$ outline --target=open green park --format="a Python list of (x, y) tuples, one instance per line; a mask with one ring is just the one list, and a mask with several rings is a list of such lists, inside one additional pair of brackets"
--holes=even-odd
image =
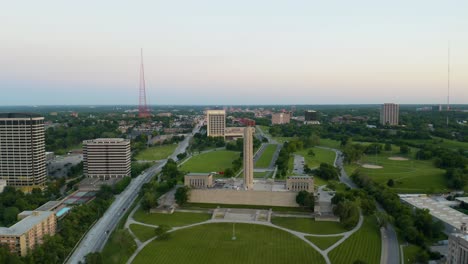
[(380, 166), (382, 168), (366, 168), (355, 164), (349, 165), (345, 165), (345, 169), (350, 176), (357, 168), (364, 174), (370, 177), (377, 182), (385, 184), (391, 179), (395, 182), (393, 188), (400, 193), (426, 193), (443, 192), (447, 191), (444, 175), (445, 171), (434, 166), (431, 160), (416, 160), (412, 157), (399, 160), (392, 160), (391, 158), (402, 155), (393, 153), (384, 153), (377, 155), (371, 155), (365, 156), (360, 160), (360, 164), (363, 165), (367, 164)]
[(312, 242), (313, 243), (320, 248), (320, 249), (325, 250), (343, 238), (343, 236), (339, 235), (335, 236), (306, 236), (305, 238)]
[(305, 233), (318, 234), (337, 234), (342, 233), (347, 231), (339, 222), (319, 221), (315, 221), (315, 219), (308, 218), (286, 217), (272, 217), (272, 223), (276, 225), (284, 227), (292, 230), (301, 232)]
[(300, 239), (287, 232), (269, 226), (246, 224), (235, 224), (235, 233), (236, 239), (232, 240), (233, 232), (233, 223), (214, 223), (212, 224), (205, 224), (173, 232), (168, 240), (162, 241), (155, 240), (151, 242), (138, 254), (133, 263), (187, 263), (187, 259), (192, 263), (313, 263), (325, 263), (323, 257), (310, 246)]
[(375, 217), (366, 217), (361, 228), (341, 244), (330, 252), (329, 256), (332, 263), (352, 263), (357, 260), (361, 260), (365, 263), (380, 263), (381, 247), (381, 243), (380, 230)]
[(192, 157), (180, 167), (182, 171), (191, 172), (216, 172), (223, 171), (228, 168), (232, 168), (232, 162), (238, 158), (240, 154), (239, 152), (223, 150), (215, 150), (217, 151), (206, 152)]
[(152, 213), (148, 213), (140, 209), (135, 212), (134, 217), (135, 220), (144, 223), (154, 225), (167, 225), (171, 227), (178, 227), (205, 221), (211, 219), (211, 215), (206, 213), (177, 212), (172, 213), (174, 214)]
[(270, 144), (266, 146), (262, 154), (255, 164), (255, 167), (260, 168), (267, 168), (269, 167), (272, 160), (274, 154), (276, 150), (277, 146), (276, 144)]
[(151, 147), (143, 150), (136, 155), (135, 159), (137, 160), (141, 160), (150, 161), (166, 159), (167, 158), (173, 153), (177, 146), (176, 144), (166, 144), (168, 145), (163, 145)]

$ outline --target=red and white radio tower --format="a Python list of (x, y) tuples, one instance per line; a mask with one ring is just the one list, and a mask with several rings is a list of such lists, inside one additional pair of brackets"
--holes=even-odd
[(145, 78), (144, 75), (143, 57), (143, 53), (141, 48), (141, 59), (140, 76), (139, 95), (139, 117), (141, 118), (145, 118), (150, 117), (150, 113), (147, 105), (146, 98)]

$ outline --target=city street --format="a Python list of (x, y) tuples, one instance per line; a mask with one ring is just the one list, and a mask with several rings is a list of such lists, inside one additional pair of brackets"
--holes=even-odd
[[(115, 200), (105, 213), (95, 224), (83, 238), (78, 245), (71, 256), (66, 263), (75, 264), (84, 261), (84, 257), (89, 253), (101, 251), (106, 243), (109, 237), (126, 211), (133, 203), (138, 195), (139, 191), (144, 183), (149, 182), (154, 175), (160, 172), (167, 161), (163, 162), (150, 168), (140, 175), (132, 180), (129, 186), (120, 194), (115, 197)], [(201, 126), (201, 122), (194, 129), (192, 134), (187, 134), (186, 138), (181, 142), (171, 156), (172, 159), (177, 160), (176, 155), (185, 152), (194, 133), (198, 132)]]

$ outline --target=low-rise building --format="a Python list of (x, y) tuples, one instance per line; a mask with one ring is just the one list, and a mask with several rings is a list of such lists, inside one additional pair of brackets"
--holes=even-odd
[(466, 228), (467, 228), (465, 223), (461, 224), (460, 233), (454, 233), (449, 235), (447, 262), (449, 264), (468, 263), (468, 236)]
[(184, 176), (184, 185), (193, 188), (209, 188), (213, 187), (213, 175), (210, 173), (190, 173)]
[(305, 190), (305, 191), (310, 192), (314, 192), (314, 182), (313, 177), (307, 176), (289, 176), (286, 181), (287, 190), (297, 192)]
[(37, 244), (42, 244), (45, 235), (55, 235), (56, 231), (57, 222), (55, 213), (51, 211), (31, 211), (25, 218), (8, 228), (4, 227), (0, 227), (0, 244), (2, 244), (13, 253), (23, 256), (35, 248)]

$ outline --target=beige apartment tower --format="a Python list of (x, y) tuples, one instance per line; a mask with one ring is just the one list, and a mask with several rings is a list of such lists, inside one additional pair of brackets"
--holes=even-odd
[(244, 143), (243, 148), (244, 182), (244, 187), (249, 190), (253, 189), (253, 166), (254, 168), (253, 159), (253, 136), (254, 128), (252, 127), (248, 127), (244, 128)]
[(399, 124), (399, 106), (398, 104), (390, 103), (386, 103), (382, 105), (380, 113), (380, 123), (383, 125), (388, 125), (395, 126)]
[(84, 172), (85, 176), (92, 178), (99, 178), (103, 180), (114, 178), (122, 178), (131, 175), (131, 157), (130, 140), (118, 138), (99, 138), (101, 139), (87, 140), (83, 141), (83, 150)]
[(291, 113), (273, 113), (272, 116), (272, 121), (271, 121), (273, 125), (280, 124), (289, 124), (290, 122), (291, 117)]
[(225, 110), (208, 110), (206, 111), (207, 121), (207, 136), (212, 137), (224, 137), (225, 135), (226, 121), (226, 114)]
[(0, 113), (0, 180), (6, 180), (8, 186), (21, 187), (28, 189), (34, 187), (41, 187), (45, 185), (46, 179), (45, 144), (44, 118), (36, 114), (28, 113)]

